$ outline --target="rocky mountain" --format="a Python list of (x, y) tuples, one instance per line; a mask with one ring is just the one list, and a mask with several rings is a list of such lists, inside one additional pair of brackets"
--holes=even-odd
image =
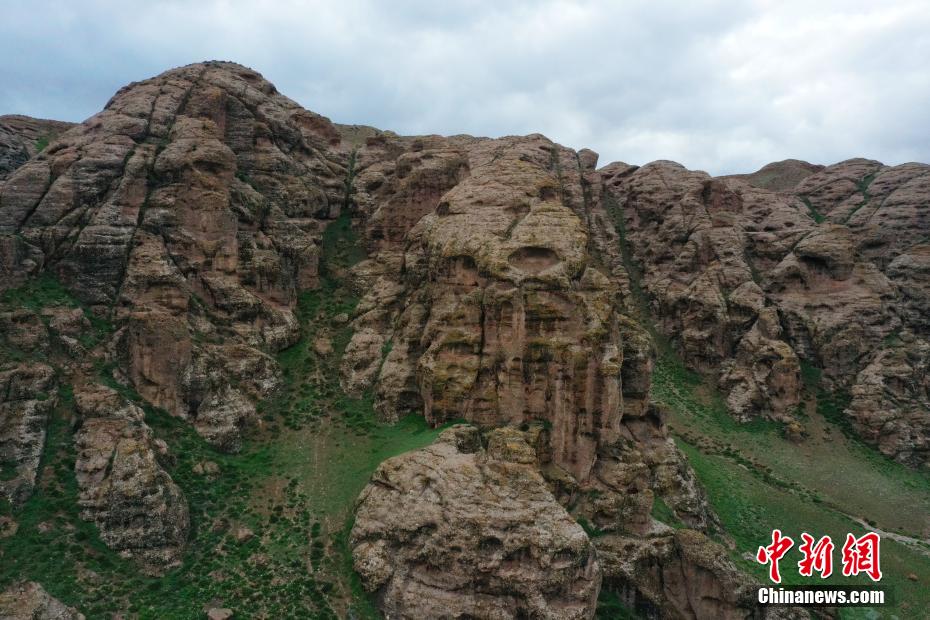
[[(151, 404), (189, 421), (210, 443), (222, 450), (238, 450), (242, 426), (255, 421), (255, 402), (273, 392), (280, 380), (274, 360), (268, 354), (295, 342), (299, 330), (291, 309), (299, 289), (316, 285), (317, 245), (322, 219), (337, 215), (345, 196), (345, 155), (329, 147), (339, 139), (331, 124), (280, 95), (256, 73), (232, 65), (208, 64), (186, 67), (120, 90), (100, 113), (62, 136), (17, 170), (0, 187), (0, 243), (4, 286), (14, 286), (41, 272), (54, 274), (91, 313), (118, 326), (110, 341), (89, 351), (77, 341), (64, 348), (69, 382), (74, 385), (81, 428), (76, 438), (82, 510), (101, 527), (101, 536), (115, 549), (144, 556), (168, 566), (176, 563), (188, 529), (185, 499), (161, 468), (141, 411), (114, 393), (102, 393), (92, 377), (91, 357), (114, 363), (121, 378)], [(11, 440), (16, 463), (21, 452), (31, 455), (22, 476), (33, 481), (43, 438), (37, 405), (27, 395), (47, 388), (53, 371), (45, 364), (14, 368), (10, 383), (34, 382), (24, 396), (9, 388)], [(29, 315), (6, 318), (32, 337), (43, 337), (43, 320)], [(110, 480), (125, 454), (127, 479)]]
[(852, 396), (844, 412), (857, 433), (888, 456), (917, 468), (927, 464), (928, 434), (927, 334), (923, 310), (924, 257), (928, 254), (926, 210), (930, 196), (930, 166), (915, 163), (891, 167), (869, 160), (851, 160), (819, 169), (790, 161), (771, 165), (748, 177), (716, 179), (669, 162), (657, 162), (638, 168), (613, 163), (602, 171), (644, 300), (659, 329), (693, 368), (715, 378), (733, 415), (742, 420), (761, 415), (790, 422), (801, 399), (801, 365), (822, 369), (824, 386)]
[[(41, 530), (82, 531), (80, 522), (52, 525), (72, 508), (94, 534), (62, 534), (73, 548), (99, 538), (94, 559), (112, 553), (149, 575), (155, 592), (176, 575), (188, 575), (204, 613), (223, 612), (231, 596), (258, 617), (275, 617), (265, 598), (292, 610), (298, 601), (320, 616), (362, 613), (364, 594), (343, 594), (338, 567), (351, 565), (384, 617), (593, 618), (608, 592), (628, 612), (656, 618), (805, 617), (805, 612), (756, 606), (755, 585), (685, 455), (669, 434), (667, 409), (650, 397), (656, 354), (673, 355), (706, 378), (736, 420), (776, 419), (796, 441), (804, 441), (805, 376), (819, 373), (817, 388), (843, 397), (842, 415), (857, 436), (903, 464), (925, 467), (930, 423), (925, 309), (930, 283), (925, 213), (930, 194), (930, 166), (853, 160), (826, 167), (788, 160), (747, 175), (715, 178), (670, 162), (598, 165), (596, 152), (567, 149), (540, 135), (497, 138), (403, 136), (367, 127), (338, 125), (284, 97), (254, 70), (215, 60), (183, 67), (121, 89), (99, 114), (55, 137), (66, 125), (0, 116), (0, 231), (0, 386), (0, 496), (6, 501), (3, 555), (20, 554)], [(299, 476), (333, 467), (313, 452), (355, 441), (367, 432), (350, 421), (360, 407), (373, 428), (401, 428), (413, 418), (441, 430), (434, 442), (377, 463), (349, 518), (349, 502), (326, 514), (329, 490), (307, 499)], [(71, 599), (114, 613), (140, 613), (133, 594), (102, 591), (80, 552)], [(271, 462), (265, 483), (246, 488), (247, 468)], [(333, 514), (350, 524), (322, 543)], [(246, 489), (250, 508), (223, 508)], [(285, 546), (284, 522), (306, 537)], [(39, 503), (61, 492), (54, 518)], [(331, 443), (324, 433), (348, 421), (347, 432)], [(247, 582), (245, 589), (227, 589), (232, 570)], [(313, 419), (310, 436), (287, 412)], [(275, 456), (296, 440), (298, 449), (282, 460)], [(364, 456), (346, 451), (347, 468)]]

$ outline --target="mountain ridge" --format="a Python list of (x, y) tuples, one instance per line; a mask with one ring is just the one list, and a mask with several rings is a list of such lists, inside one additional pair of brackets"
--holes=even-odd
[[(652, 370), (667, 348), (716, 389), (737, 421), (773, 420), (793, 442), (805, 440), (805, 372), (820, 370), (816, 386), (848, 398), (839, 415), (852, 433), (903, 464), (925, 469), (930, 452), (927, 386), (930, 340), (924, 312), (930, 285), (922, 210), (930, 193), (930, 166), (855, 159), (824, 167), (786, 159), (746, 175), (715, 177), (667, 161), (597, 166), (597, 153), (561, 147), (539, 134), (498, 138), (403, 136), (364, 126), (337, 125), (289, 100), (257, 72), (233, 63), (213, 61), (181, 67), (121, 88), (99, 114), (67, 130), (0, 180), (0, 263), (5, 301), (3, 461), (16, 464), (1, 488), (15, 515), (42, 487), (46, 430), (62, 412), (74, 417), (74, 472), (81, 520), (94, 524), (104, 544), (155, 577), (175, 573), (201, 536), (192, 525), (202, 510), (177, 482), (179, 454), (154, 428), (161, 414), (194, 431), (217, 456), (246, 451), (251, 438), (300, 424), (268, 412), (267, 404), (298, 385), (321, 392), (299, 404), (319, 424), (342, 424), (334, 406), (360, 406), (380, 425), (420, 416), (433, 428), (460, 421), (429, 447), (384, 462), (358, 501), (359, 521), (345, 536), (363, 585), (384, 612), (413, 618), (434, 612), (408, 593), (418, 587), (461, 613), (593, 617), (599, 591), (618, 593), (625, 608), (663, 617), (802, 617), (803, 611), (756, 607), (752, 580), (729, 556), (730, 541), (683, 452), (668, 433), (668, 412), (652, 397)], [(385, 486), (437, 493), (450, 511), (484, 496), (507, 496), (514, 478), (524, 477), (532, 498), (573, 542), (569, 553), (556, 539), (539, 548), (526, 533), (496, 526), (493, 502), (472, 516), (475, 534), (444, 550), (443, 513), (401, 497), (379, 498)], [(561, 553), (587, 558), (585, 571), (538, 577), (535, 556), (557, 563)], [(308, 294), (355, 300), (343, 310), (306, 312)], [(501, 479), (486, 475), (450, 486), (447, 479), (478, 467), (511, 472)], [(322, 615), (348, 604), (340, 596), (305, 599)], [(38, 286), (55, 304), (16, 304)], [(537, 579), (545, 579), (552, 600), (532, 595)], [(229, 528), (229, 536), (246, 545), (255, 534)], [(452, 582), (469, 579), (472, 596), (464, 598)], [(203, 460), (199, 473), (221, 482), (220, 474)], [(291, 366), (281, 360), (293, 352), (303, 361)], [(563, 605), (575, 585), (583, 595)]]

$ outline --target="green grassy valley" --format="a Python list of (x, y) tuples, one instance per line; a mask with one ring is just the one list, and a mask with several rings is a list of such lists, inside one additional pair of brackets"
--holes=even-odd
[(797, 544), (781, 562), (784, 584), (873, 584), (867, 577), (845, 578), (836, 569), (829, 580), (799, 577), (797, 570), (799, 536), (804, 530), (817, 538), (829, 533), (836, 545), (834, 563), (839, 566), (839, 549), (848, 531), (861, 537), (864, 523), (901, 537), (899, 541), (883, 534), (881, 562), (885, 578), (880, 582), (891, 602), (881, 609), (844, 608), (842, 618), (917, 618), (930, 603), (930, 544), (926, 541), (930, 516), (930, 479), (889, 460), (845, 434), (832, 414), (837, 405), (833, 396), (818, 390), (810, 380), (803, 423), (809, 436), (800, 444), (786, 439), (780, 424), (759, 420), (740, 425), (728, 415), (718, 394), (696, 375), (685, 370), (671, 352), (661, 355), (654, 375), (653, 398), (670, 409), (669, 426), (692, 465), (733, 544), (732, 555), (740, 565), (767, 583), (767, 569), (752, 560), (758, 546), (771, 543), (771, 530), (779, 528)]

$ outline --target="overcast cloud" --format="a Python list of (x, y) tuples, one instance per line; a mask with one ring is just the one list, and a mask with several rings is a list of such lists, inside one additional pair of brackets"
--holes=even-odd
[(715, 174), (751, 171), (770, 161), (794, 157), (827, 164), (858, 155), (893, 163), (930, 160), (930, 9), (926, 0), (867, 1), (839, 0), (509, 2), (501, 1), (434, 2), (342, 0), (331, 2), (201, 0), (197, 2), (144, 1), (0, 2), (0, 112), (79, 121), (97, 112), (120, 86), (176, 66), (207, 59), (234, 60), (260, 71), (286, 95), (337, 122), (367, 124), (404, 133), (465, 133), (488, 136), (540, 132), (565, 145), (599, 151), (602, 165), (617, 159), (638, 164), (669, 158)]

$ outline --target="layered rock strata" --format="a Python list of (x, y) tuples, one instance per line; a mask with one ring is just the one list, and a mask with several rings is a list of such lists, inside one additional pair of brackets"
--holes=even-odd
[(66, 122), (34, 118), (21, 115), (0, 115), (0, 184), (4, 181), (12, 172), (27, 162), (61, 134), (71, 128), (74, 124)]
[[(159, 462), (169, 456), (145, 424), (141, 409), (98, 383), (100, 368), (152, 405), (186, 420), (219, 451), (238, 451), (244, 429), (257, 422), (255, 403), (275, 393), (282, 379), (273, 353), (294, 343), (300, 332), (293, 310), (299, 292), (317, 286), (319, 244), (325, 224), (338, 216), (345, 202), (348, 158), (335, 125), (284, 97), (257, 73), (234, 63), (208, 62), (176, 69), (121, 89), (100, 113), (56, 137), (65, 124), (49, 126), (4, 118), (0, 126), (0, 156), (11, 162), (0, 185), (0, 291), (17, 287), (37, 276), (54, 278), (83, 305), (90, 317), (113, 327), (113, 337), (97, 338), (81, 308), (48, 307), (40, 313), (22, 309), (1, 313), (3, 343), (20, 359), (0, 368), (4, 389), (0, 409), (0, 461), (3, 496), (19, 504), (31, 493), (59, 380), (77, 388), (76, 468), (81, 516), (96, 523), (106, 545), (138, 561), (147, 572), (159, 573), (179, 563), (189, 529), (186, 499)], [(31, 159), (22, 162), (8, 137), (10, 126)]]
[[(476, 508), (470, 517), (482, 522), (441, 556), (434, 541), (456, 536), (444, 524), (461, 522), (458, 505), (480, 506), (484, 497), (507, 497), (506, 506), (522, 500), (505, 479), (479, 474), (466, 481), (455, 478), (462, 462), (494, 464), (516, 458), (522, 471), (540, 472), (556, 504), (572, 508), (572, 515), (599, 535), (590, 541), (596, 548), (638, 543), (643, 564), (691, 574), (665, 591), (655, 588), (655, 573), (626, 571), (618, 564), (603, 575), (610, 587), (630, 597), (630, 605), (689, 616), (688, 598), (705, 585), (719, 594), (718, 609), (734, 616), (757, 613), (745, 595), (751, 584), (700, 531), (712, 531), (718, 526), (688, 465), (667, 434), (663, 412), (648, 403), (654, 351), (648, 334), (631, 318), (634, 308), (630, 279), (608, 209), (614, 197), (604, 188), (594, 152), (573, 152), (538, 136), (492, 140), (461, 137), (403, 138), (382, 134), (369, 137), (357, 154), (354, 198), (363, 218), (361, 230), (372, 254), (350, 273), (363, 297), (353, 320), (354, 334), (343, 361), (343, 386), (353, 394), (374, 393), (376, 408), (386, 421), (421, 412), (434, 425), (461, 417), (483, 429), (506, 427), (470, 442), (466, 457), (451, 445), (463, 434), (473, 437), (476, 431), (460, 429), (428, 449), (400, 457), (383, 465), (360, 499), (353, 543), (357, 568), (389, 617), (414, 617), (429, 612), (416, 601), (437, 600), (450, 612), (442, 617), (518, 617), (527, 611), (525, 595), (494, 585), (500, 564), (482, 551), (481, 537), (490, 531), (528, 527), (532, 520), (506, 525), (521, 515)], [(521, 562), (527, 555), (545, 564), (551, 548), (514, 555), (522, 543), (516, 538), (500, 545), (504, 565), (525, 577)], [(657, 496), (693, 531), (681, 537), (651, 516)], [(590, 606), (546, 605), (542, 617), (590, 617)], [(765, 316), (749, 339), (758, 342), (775, 337)], [(785, 345), (793, 367), (784, 372), (797, 379), (797, 360)], [(701, 564), (692, 564), (694, 547), (705, 550)], [(741, 594), (729, 591), (736, 581), (742, 584)], [(480, 595), (471, 597), (473, 575)], [(436, 501), (420, 505), (424, 495)]]
[[(342, 386), (351, 396), (371, 395), (383, 421), (421, 414), (434, 426), (458, 419), (469, 421), (429, 448), (384, 463), (361, 498), (353, 542), (357, 569), (388, 615), (591, 617), (601, 582), (642, 614), (678, 617), (761, 615), (746, 596), (750, 584), (705, 535), (719, 527), (683, 455), (668, 436), (664, 412), (648, 400), (655, 351), (645, 321), (674, 346), (689, 366), (716, 381), (733, 415), (790, 421), (802, 398), (801, 366), (822, 368), (822, 388), (850, 392), (847, 414), (860, 435), (903, 463), (926, 463), (929, 421), (926, 379), (930, 259), (925, 231), (930, 168), (916, 163), (892, 167), (862, 159), (824, 167), (788, 160), (751, 174), (717, 179), (670, 162), (598, 167), (595, 152), (566, 149), (539, 135), (493, 139), (431, 136), (403, 137), (369, 128), (337, 126), (283, 96), (256, 72), (233, 63), (207, 62), (176, 69), (120, 90), (101, 113), (53, 139), (50, 128), (0, 125), (0, 246), (0, 289), (13, 288), (40, 274), (52, 274), (86, 307), (0, 312), (4, 347), (40, 352), (0, 366), (0, 461), (3, 497), (21, 504), (34, 486), (48, 418), (60, 380), (75, 384), (77, 472), (82, 516), (97, 523), (104, 542), (156, 574), (178, 564), (190, 525), (186, 501), (161, 464), (167, 448), (153, 437), (139, 406), (98, 383), (100, 368), (152, 405), (188, 422), (215, 448), (234, 453), (256, 418), (256, 403), (277, 391), (282, 375), (272, 355), (300, 338), (294, 310), (299, 293), (318, 287), (321, 233), (335, 217), (351, 217), (369, 259), (331, 277), (348, 279), (360, 295), (341, 369)], [(652, 516), (659, 498), (687, 529), (673, 530)], [(111, 321), (114, 332), (103, 340), (87, 337), (90, 318)]]
[(0, 257), (3, 287), (12, 287), (41, 270), (51, 271), (82, 301), (123, 326), (119, 352), (133, 386), (151, 403), (191, 422), (217, 448), (234, 451), (239, 445), (241, 428), (254, 418), (254, 402), (272, 393), (278, 381), (275, 363), (265, 354), (293, 344), (300, 332), (292, 310), (298, 290), (316, 286), (319, 236), (327, 219), (337, 216), (345, 197), (346, 156), (335, 147), (340, 139), (333, 125), (281, 95), (256, 72), (231, 63), (212, 62), (184, 67), (126, 87), (116, 94), (103, 111), (62, 136), (12, 174), (0, 189)]
[(926, 210), (930, 186), (930, 165), (908, 164), (891, 167), (869, 160), (851, 160), (825, 167), (790, 161), (770, 165), (755, 174), (716, 179), (668, 161), (638, 167), (614, 163), (600, 170), (606, 206), (620, 232), (647, 312), (692, 368), (714, 378), (725, 395), (728, 408), (739, 419), (763, 416), (789, 421), (801, 399), (800, 363), (822, 369), (822, 388), (852, 394), (852, 403), (845, 413), (858, 433), (887, 455), (916, 467), (927, 462), (927, 435), (930, 418), (920, 367), (928, 333), (923, 311), (927, 284)]

